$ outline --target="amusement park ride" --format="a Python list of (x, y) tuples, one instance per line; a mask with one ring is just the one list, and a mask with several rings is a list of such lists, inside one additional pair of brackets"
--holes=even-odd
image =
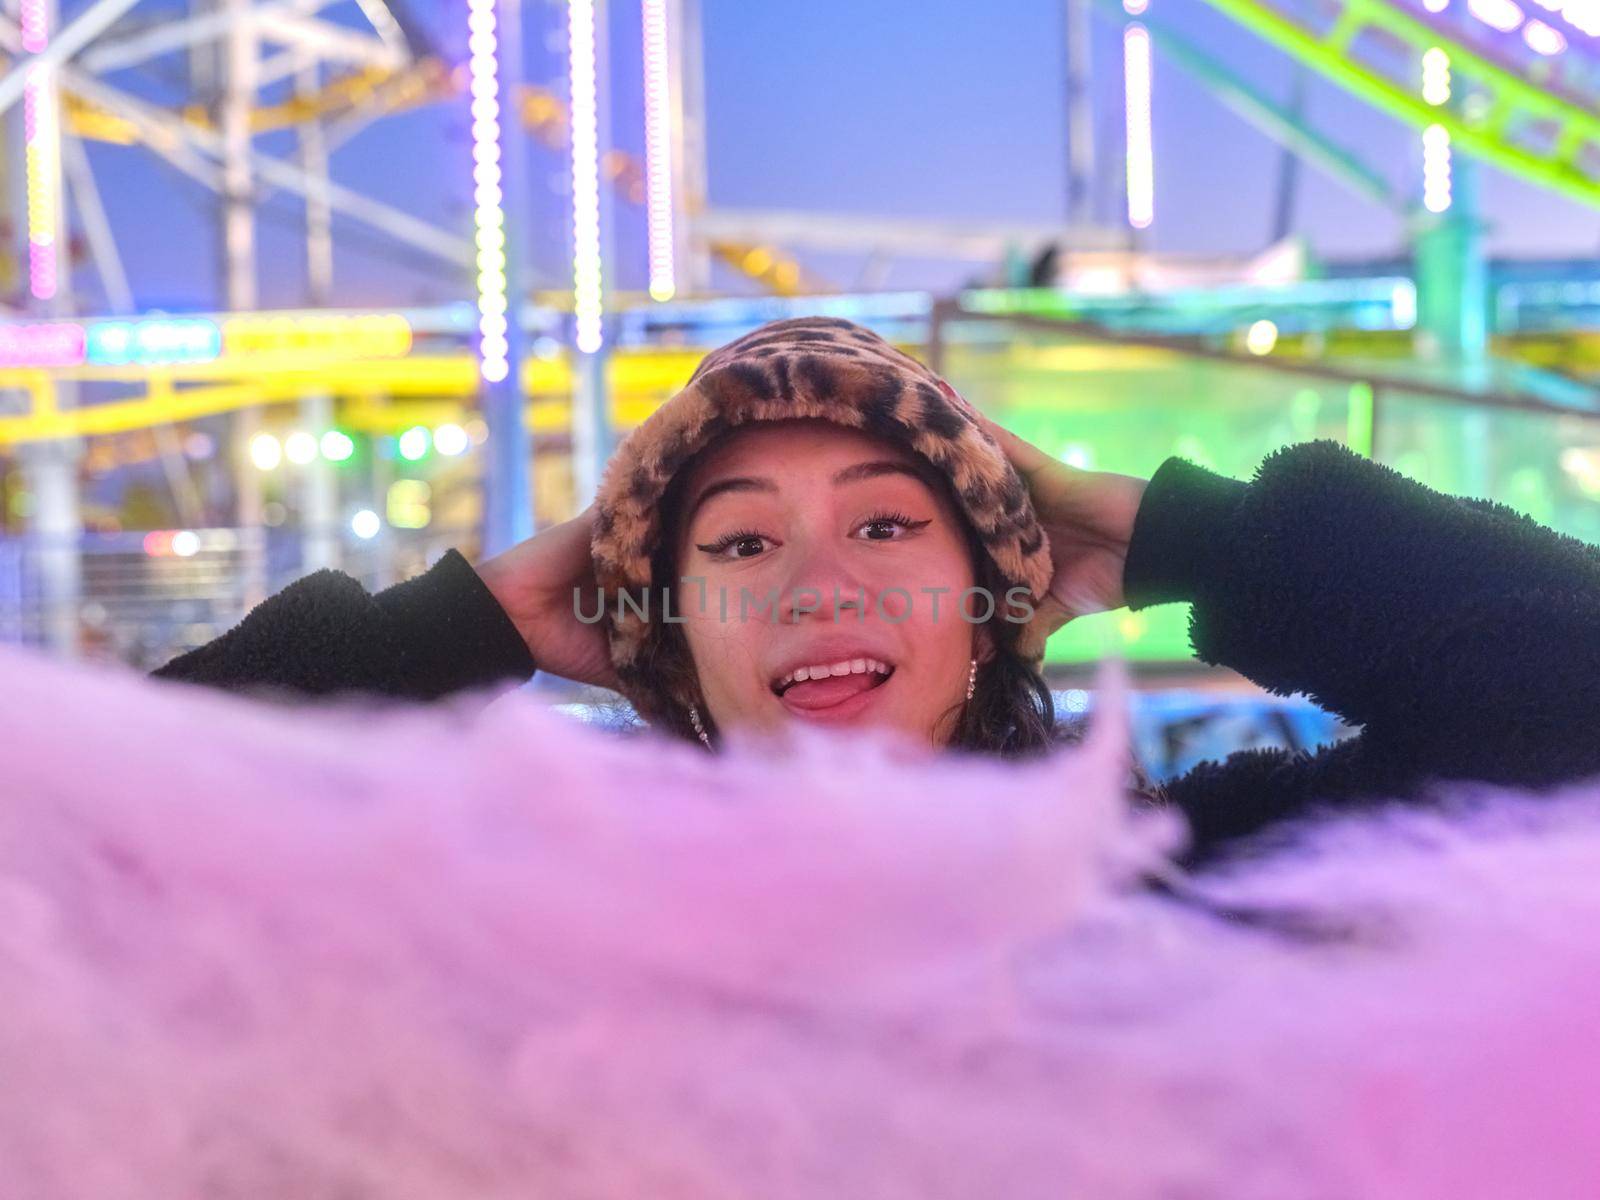
[[(273, 587), (314, 568), (336, 565), (378, 584), (455, 544), (492, 551), (583, 505), (614, 438), (685, 381), (702, 351), (759, 322), (794, 312), (827, 312), (862, 320), (924, 356), (1023, 433), (1074, 463), (1143, 472), (1175, 452), (1242, 474), (1277, 444), (1332, 435), (1436, 485), (1498, 497), (1577, 535), (1600, 541), (1600, 273), (1588, 262), (1495, 265), (1486, 259), (1475, 202), (1478, 162), (1600, 208), (1600, 0), (1066, 0), (1069, 206), (1059, 225), (1030, 227), (721, 210), (708, 195), (698, 0), (641, 0), (645, 154), (638, 161), (607, 146), (606, 0), (566, 0), (564, 79), (521, 79), (521, 0), (450, 0), (469, 34), (467, 61), (446, 63), (403, 4), (374, 0), (85, 0), (7, 0), (0, 23), (6, 184), (17, 235), (0, 272), (16, 297), (0, 331), (0, 638), (146, 661), (212, 636)], [(1407, 220), (1413, 253), (1394, 263), (1312, 268), (1287, 242), (1255, 261), (1200, 265), (1144, 252), (1144, 231), (1157, 217), (1152, 80), (1165, 69), (1189, 73), (1299, 160)], [(214, 312), (143, 312), (83, 144), (96, 140), (140, 147), (217, 196), (220, 275)], [(1167, 5), (1204, 3), (1310, 71), (1416, 131), (1424, 167), (1417, 188), (1398, 193), (1383, 174), (1169, 22)], [(329, 158), (369, 126), (401, 111), (442, 103), (470, 105), (472, 228), (444, 228), (330, 177)], [(456, 304), (382, 312), (332, 309), (335, 229), (350, 224), (440, 261), (477, 285)], [(939, 299), (923, 293), (831, 292), (796, 257), (820, 249), (971, 260), (998, 271), (994, 286)], [(535, 293), (526, 274), (530, 139), (565, 152), (571, 289)], [(285, 191), (303, 204), (307, 296), (297, 311), (258, 310), (256, 225), (262, 203)], [(1121, 28), (1125, 126), (1119, 146), (1095, 146), (1086, 29), (1103, 20)], [(614, 206), (639, 206), (648, 235), (648, 295), (618, 293), (609, 281)], [(1187, 658), (1180, 614), (1120, 619), (1130, 655), (1159, 662)], [(1107, 169), (1123, 181), (1121, 220), (1095, 222), (1090, 198)], [(1098, 639), (1073, 627), (1050, 648), (1058, 663), (1093, 655)], [(157, 104), (139, 81), (155, 63), (183, 94)], [(105, 488), (152, 476), (142, 508)], [(292, 157), (261, 149), (270, 134), (293, 135)]]

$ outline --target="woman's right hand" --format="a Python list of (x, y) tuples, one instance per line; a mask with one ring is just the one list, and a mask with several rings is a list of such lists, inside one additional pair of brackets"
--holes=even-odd
[(1037, 516), (1049, 541), (1053, 567), (1050, 587), (1040, 606), (1050, 632), (1079, 616), (1119, 608), (1125, 604), (1123, 577), (1129, 542), (1147, 482), (1138, 477), (1072, 468), (980, 413), (979, 423), (994, 437), (1028, 487)]
[(590, 547), (595, 510), (592, 504), (574, 518), (545, 530), (476, 566), (479, 575), (523, 637), (538, 668), (575, 681), (615, 689), (619, 683), (611, 662), (604, 621), (586, 623), (577, 619), (579, 597), (585, 614), (593, 611), (598, 591)]

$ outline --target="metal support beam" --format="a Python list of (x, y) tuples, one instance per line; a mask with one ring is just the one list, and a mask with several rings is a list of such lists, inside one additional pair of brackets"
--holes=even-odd
[(261, 37), (306, 52), (314, 53), (326, 61), (339, 61), (392, 70), (405, 65), (407, 58), (376, 38), (315, 18), (264, 10), (257, 17), (257, 27)]
[[(451, 264), (469, 268), (475, 257), (471, 242), (340, 184), (326, 184), (326, 195), (334, 210)], [(221, 134), (190, 124), (101, 81), (75, 73), (70, 76), (72, 90), (135, 124), (152, 144), (158, 138), (170, 152), (177, 142), (221, 158), (224, 144)], [(251, 153), (249, 163), (256, 181), (287, 190), (303, 199), (314, 186), (300, 166), (259, 153)]]
[[(223, 66), (223, 88), (217, 115), (223, 171), (223, 203), (220, 219), (218, 256), (225, 307), (231, 311), (251, 311), (259, 305), (256, 259), (252, 118), (257, 88), (258, 41), (251, 0), (221, 0), (220, 12), (230, 18), (226, 38), (220, 47)], [(247, 611), (266, 598), (267, 589), (261, 473), (252, 464), (248, 447), (260, 428), (261, 409), (253, 407), (240, 410), (233, 423), (230, 457), (233, 464), (236, 502), (236, 523), (242, 532), (241, 575), (241, 607)]]
[[(65, 137), (62, 145), (64, 174), (110, 310), (121, 315), (132, 314), (137, 308), (84, 144), (76, 137)], [(157, 452), (180, 523), (186, 526), (198, 525), (202, 519), (201, 500), (173, 426), (169, 423), (158, 423), (151, 428)]]
[(1067, 219), (1074, 224), (1092, 225), (1095, 220), (1092, 191), (1095, 172), (1091, 54), (1092, 34), (1092, 0), (1065, 0), (1065, 35), (1066, 101), (1068, 172)]
[(711, 286), (712, 239), (700, 230), (700, 220), (709, 209), (701, 14), (701, 0), (667, 0), (668, 65), (672, 131), (672, 188), (674, 208), (674, 260), (678, 277), (677, 292), (680, 297), (708, 294)]
[(59, 67), (135, 5), (139, 0), (97, 0), (70, 25), (52, 38), (44, 51), (14, 65), (0, 80), (0, 112), (6, 111), (22, 97), (28, 70), (40, 67)]
[[(209, 44), (227, 35), (228, 18), (221, 10), (214, 8), (122, 37), (103, 40), (86, 50), (76, 61), (81, 68), (97, 74), (105, 74), (129, 68), (176, 51)], [(315, 12), (332, 0), (306, 0), (298, 3), (262, 6), (256, 10), (258, 16), (279, 13), (290, 16)]]
[[(597, 347), (586, 349), (580, 342), (571, 349), (575, 359), (572, 432), (572, 471), (575, 507), (582, 509), (593, 500), (612, 448), (608, 417), (608, 362), (610, 355), (611, 323), (602, 318), (602, 336)], [(610, 89), (607, 27), (608, 7), (604, 0), (594, 0), (594, 71), (596, 148), (598, 161), (603, 162), (610, 147)], [(602, 185), (598, 190), (596, 213), (600, 294), (608, 305), (611, 299), (612, 232), (614, 205), (613, 190)]]
[[(1140, 17), (1165, 61), (1172, 63), (1201, 82), (1228, 107), (1267, 136), (1357, 194), (1392, 211), (1404, 211), (1406, 205), (1382, 174), (1311, 127), (1297, 112), (1282, 106), (1193, 44), (1166, 22), (1148, 11)], [(1102, 0), (1103, 6), (1121, 11), (1118, 0)]]
[[(522, 315), (527, 300), (528, 230), (531, 224), (527, 172), (526, 135), (507, 107), (501, 111), (501, 164), (505, 223), (506, 293), (508, 301), (507, 360), (509, 368), (505, 378), (483, 385), (482, 407), (489, 433), (483, 480), (483, 519), (482, 550), (485, 555), (498, 554), (530, 536), (536, 530), (530, 483), (533, 449), (526, 421), (523, 368), (527, 336)], [(523, 80), (522, 0), (495, 0), (498, 94), (508, 107)]]
[[(29, 447), (22, 462), (34, 500), (28, 527), (42, 606), (42, 630), (46, 644), (60, 657), (75, 657), (79, 651), (83, 529), (78, 486), (78, 464), (82, 455), (81, 439), (71, 438)], [(68, 243), (65, 204), (60, 201), (63, 192), (60, 120), (38, 118), (34, 133), (41, 143), (29, 170), (28, 186), (53, 197), (48, 209), (53, 213), (52, 241), (62, 259), (51, 298), (31, 302), (37, 315), (59, 318), (70, 317), (74, 309), (71, 268), (64, 251)], [(43, 69), (37, 77), (45, 81), (34, 97), (42, 110), (60, 113), (59, 72)], [(57, 409), (76, 408), (77, 386), (71, 381), (51, 381), (51, 399)], [(22, 79), (22, 72), (37, 68), (57, 44), (53, 37), (43, 53), (29, 56), (9, 78)], [(43, 0), (44, 29), (54, 31), (60, 14), (55, 0)], [(19, 118), (11, 127), (20, 136), (22, 122)]]
[[(306, 299), (308, 306), (321, 309), (330, 303), (335, 265), (331, 206), (325, 193), (330, 162), (320, 119), (314, 118), (299, 126), (299, 149), (302, 167), (315, 186), (308, 191), (305, 202), (306, 268), (307, 276)], [(338, 480), (334, 466), (320, 454), (302, 466), (300, 516), (302, 532), (302, 570), (336, 569), (340, 566), (341, 534), (338, 506)], [(303, 398), (299, 415), (305, 429), (318, 439), (334, 425), (334, 398), (323, 391)], [(319, 69), (314, 61), (306, 63), (297, 78), (297, 91), (302, 95), (315, 95), (319, 85)]]
[(215, 41), (226, 33), (227, 17), (220, 11), (212, 11), (164, 24), (125, 37), (105, 40), (85, 51), (76, 62), (80, 68), (95, 74), (110, 73), (132, 67), (166, 54)]
[(62, 162), (65, 179), (87, 241), (110, 311), (118, 313), (131, 313), (134, 309), (134, 301), (128, 278), (81, 139), (69, 136), (62, 139)]
[[(179, 123), (156, 109), (131, 100), (115, 89), (69, 67), (61, 71), (64, 88), (81, 99), (110, 109), (113, 103), (120, 105), (114, 111), (139, 129), (144, 145), (183, 174), (220, 195), (223, 187), (221, 170), (215, 162), (198, 154), (174, 126)], [(150, 116), (141, 115), (147, 110)]]
[(698, 218), (697, 231), (711, 243), (767, 244), (844, 251), (883, 251), (902, 255), (986, 262), (997, 261), (1013, 244), (1033, 249), (1057, 242), (1067, 249), (1122, 249), (1126, 244), (1118, 232), (1099, 227), (1061, 224), (984, 223), (927, 219), (858, 216), (781, 210), (747, 211), (711, 208)]

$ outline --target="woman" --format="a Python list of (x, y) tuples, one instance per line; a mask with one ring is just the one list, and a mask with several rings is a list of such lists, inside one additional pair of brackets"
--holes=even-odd
[(1047, 634), (1081, 613), (1188, 600), (1195, 653), (1281, 694), (1305, 692), (1364, 732), (1318, 754), (1252, 751), (1199, 767), (1164, 788), (1193, 828), (1191, 864), (1276, 821), (1323, 806), (1419, 796), (1437, 779), (1470, 779), (1537, 788), (1600, 772), (1600, 552), (1488, 502), (1445, 497), (1328, 441), (1273, 453), (1248, 484), (1169, 458), (1149, 480), (1070, 469), (982, 417), (944, 381), (870, 332), (841, 320), (811, 318), (771, 323), (707, 356), (688, 385), (618, 447), (593, 507), (473, 569), (453, 550), (424, 575), (370, 597), (347, 576), (319, 571), (266, 601), (230, 633), (160, 669), (159, 676), (233, 688), (273, 686), (311, 693), (359, 691), (423, 700), (544, 671), (622, 691), (651, 724), (713, 747), (726, 729), (774, 730), (794, 721), (892, 728), (931, 745), (1019, 756), (1049, 747), (1057, 730), (1039, 665)]

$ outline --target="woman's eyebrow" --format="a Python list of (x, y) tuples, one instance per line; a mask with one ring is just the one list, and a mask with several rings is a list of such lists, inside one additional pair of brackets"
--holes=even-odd
[(690, 506), (684, 519), (686, 523), (693, 518), (699, 507), (711, 498), (726, 492), (756, 492), (777, 493), (778, 487), (771, 479), (756, 477), (730, 477), (715, 482), (701, 491)]
[[(779, 489), (773, 480), (762, 477), (736, 476), (716, 481), (701, 491), (687, 510), (684, 521), (691, 520), (700, 507), (715, 496), (725, 493), (742, 492), (776, 493)], [(902, 474), (920, 482), (925, 482), (911, 465), (893, 460), (871, 460), (847, 467), (835, 473), (830, 481), (837, 486), (891, 474)]]
[(847, 484), (890, 474), (902, 474), (921, 482), (925, 482), (915, 469), (907, 463), (891, 460), (874, 460), (856, 464), (841, 470), (833, 475), (831, 482), (835, 485)]

